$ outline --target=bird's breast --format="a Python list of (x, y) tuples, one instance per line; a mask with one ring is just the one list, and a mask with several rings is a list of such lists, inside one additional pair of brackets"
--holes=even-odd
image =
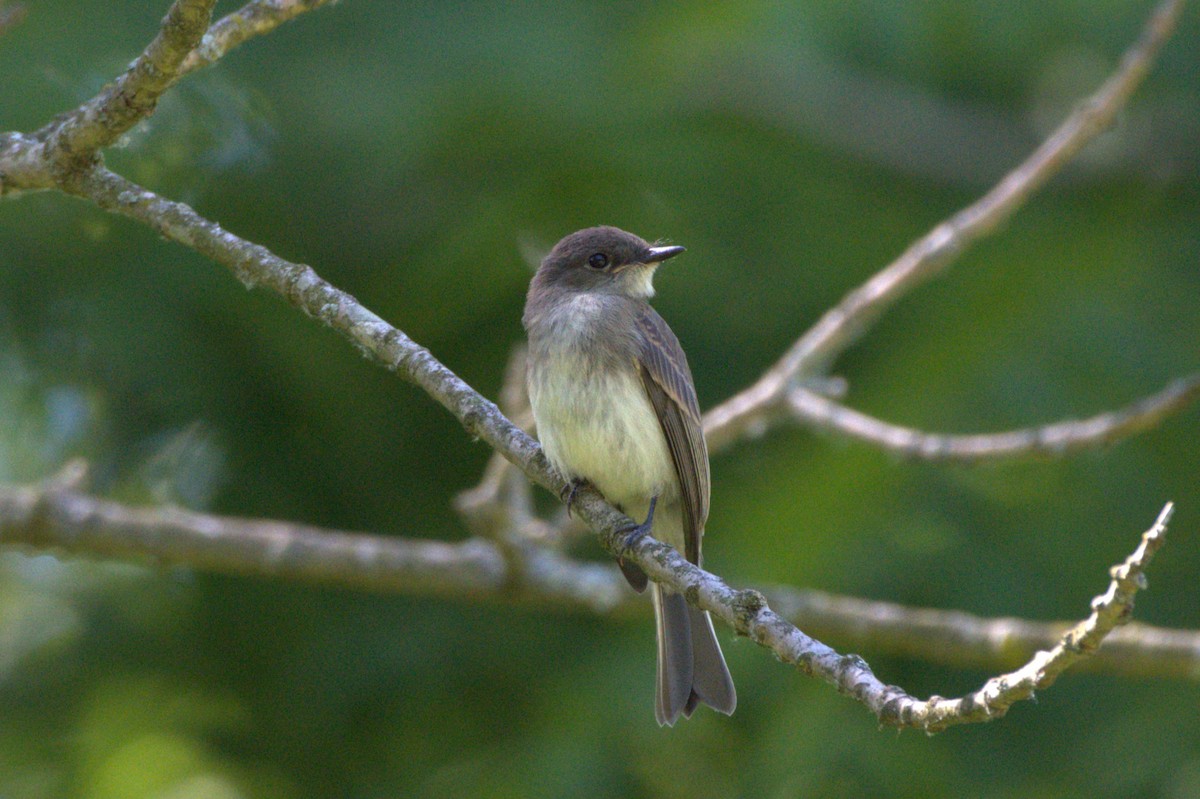
[(678, 484), (668, 447), (656, 414), (646, 394), (632, 353), (623, 361), (619, 353), (585, 352), (565, 341), (561, 347), (543, 346), (531, 352), (528, 389), (540, 440), (550, 461), (568, 478), (587, 478), (611, 501), (628, 508), (643, 505), (653, 495), (670, 502), (678, 495)]

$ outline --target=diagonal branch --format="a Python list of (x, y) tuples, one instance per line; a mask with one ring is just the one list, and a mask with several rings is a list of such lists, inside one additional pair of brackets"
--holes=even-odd
[(1147, 584), (1144, 571), (1165, 538), (1167, 524), (1173, 512), (1173, 504), (1167, 503), (1152, 527), (1144, 533), (1138, 547), (1123, 563), (1113, 567), (1110, 572), (1112, 579), (1106, 592), (1093, 599), (1089, 617), (1065, 633), (1057, 645), (1049, 651), (1039, 651), (1026, 665), (1014, 672), (993, 678), (974, 693), (955, 699), (945, 699), (935, 696), (924, 702), (894, 698), (886, 700), (880, 709), (882, 722), (899, 726), (915, 726), (933, 732), (958, 724), (990, 720), (1004, 715), (1014, 702), (1034, 698), (1035, 691), (1050, 687), (1060, 674), (1076, 662), (1095, 653), (1109, 633), (1130, 619), (1136, 593)]
[(200, 41), (208, 27), (215, 0), (176, 0), (166, 16), (156, 37), (121, 76), (95, 97), (39, 131), (37, 137), (45, 142), (45, 156), (55, 172), (71, 172), (85, 167), (92, 162), (98, 150), (111, 144), (135, 125), (152, 114), (159, 98), (175, 81), (185, 58)]
[(254, 0), (212, 24), (202, 41), (183, 61), (178, 74), (182, 76), (212, 64), (253, 37), (264, 35), (301, 14), (332, 2), (332, 0)]
[[(285, 301), (344, 336), (368, 357), (417, 385), (456, 417), (471, 437), (481, 439), (505, 456), (535, 482), (556, 492), (566, 485), (548, 464), (537, 442), (506, 418), (495, 404), (480, 395), (419, 344), (360, 304), (354, 297), (323, 280), (307, 265), (289, 262), (260, 245), (244, 240), (198, 214), (189, 205), (168, 200), (100, 166), (63, 184), (63, 191), (91, 200), (103, 208), (144, 223), (167, 238), (191, 248), (226, 267), (247, 287), (263, 286), (281, 296)], [(610, 508), (612, 521), (625, 518)]]
[[(843, 647), (955, 666), (982, 669), (1014, 668), (1031, 659), (1038, 650), (1052, 649), (1072, 625), (1063, 621), (1045, 622), (1009, 617), (984, 618), (961, 611), (903, 606), (895, 603), (830, 594), (822, 591), (775, 587), (764, 590), (776, 612), (812, 634), (838, 641)], [(1115, 675), (1200, 680), (1200, 631), (1163, 628), (1132, 621), (1110, 633), (1102, 648), (1077, 666), (1081, 670)]]
[[(214, 0), (175, 0), (156, 37), (121, 76), (92, 99), (32, 133), (0, 132), (0, 197), (22, 191), (52, 188), (98, 161), (98, 151), (112, 143), (155, 110), (159, 97), (184, 75), (212, 63), (253, 36), (262, 35), (305, 12), (326, 4), (332, 0), (253, 0), (209, 27)], [(20, 5), (0, 19), (0, 33), (6, 21), (17, 21), (21, 10)]]
[(1184, 1), (1164, 0), (1155, 10), (1138, 39), (1124, 55), (1119, 69), (1092, 95), (1077, 106), (1076, 110), (1022, 163), (980, 199), (943, 222), (909, 247), (899, 258), (843, 298), (791, 347), (758, 381), (705, 414), (706, 429), (718, 446), (783, 417), (788, 386), (805, 376), (819, 373), (873, 324), (883, 312), (908, 292), (946, 269), (962, 251), (997, 228), (1087, 144), (1108, 126), (1150, 69), (1152, 61), (1175, 28)]
[(767, 606), (765, 596), (754, 590), (733, 590), (719, 579), (687, 562), (671, 547), (648, 538), (630, 544), (608, 530), (601, 535), (608, 550), (635, 561), (651, 578), (684, 593), (690, 603), (708, 610), (757, 643), (772, 650), (782, 661), (794, 665), (806, 674), (820, 678), (859, 700), (886, 725), (936, 732), (953, 725), (989, 721), (1003, 716), (1014, 702), (1034, 697), (1034, 691), (1049, 687), (1066, 668), (1095, 652), (1107, 635), (1130, 618), (1135, 592), (1145, 585), (1144, 570), (1163, 541), (1173, 506), (1168, 502), (1133, 554), (1111, 572), (1113, 579), (1106, 593), (1093, 600), (1091, 616), (1067, 632), (1051, 650), (1038, 652), (1026, 665), (1014, 672), (991, 679), (979, 691), (953, 700), (935, 696), (923, 701), (879, 680), (860, 656), (840, 654), (796, 628)]
[(896, 425), (870, 416), (799, 386), (788, 391), (788, 407), (795, 416), (814, 427), (831, 430), (901, 455), (928, 460), (969, 462), (995, 458), (1035, 455), (1060, 456), (1080, 450), (1107, 445), (1155, 426), (1165, 417), (1184, 408), (1200, 399), (1200, 378), (1200, 374), (1174, 380), (1160, 391), (1122, 408), (1081, 420), (1069, 420), (1038, 427), (988, 434), (954, 435), (932, 433)]

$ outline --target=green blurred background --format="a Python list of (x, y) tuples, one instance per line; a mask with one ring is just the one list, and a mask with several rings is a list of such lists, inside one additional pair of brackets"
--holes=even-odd
[[(705, 408), (750, 382), (819, 314), (939, 220), (978, 196), (1106, 76), (1140, 28), (1150, 5), (1102, 0), (1011, 4), (957, 0), (855, 3), (345, 3), (310, 14), (188, 79), (107, 159), (114, 168), (290, 259), (304, 262), (415, 338), (483, 393), (495, 397), (519, 322), (531, 262), (568, 231), (603, 222), (687, 245), (689, 253), (659, 274), (657, 305), (687, 347)], [(1200, 687), (1195, 683), (1073, 675), (999, 722), (928, 736), (881, 731), (865, 709), (721, 629), (741, 704), (732, 719), (705, 712), (672, 730), (653, 724), (653, 631), (648, 617), (611, 620), (573, 612), (391, 596), (11, 551), (0, 553), (0, 798), (32, 797), (1174, 797), (1200, 797)], [(123, 499), (417, 537), (463, 539), (450, 500), (476, 481), (489, 453), (431, 401), (268, 293), (247, 291), (222, 268), (142, 227), (53, 192), (0, 203), (0, 481), (36, 481), (76, 454), (91, 459), (97, 492)], [(962, 433), (1022, 426), (1112, 409), (1200, 367), (1200, 15), (1193, 10), (1118, 124), (992, 239), (901, 304), (837, 365), (855, 406), (901, 424)], [(1078, 618), (1168, 498), (1180, 506), (1137, 617), (1153, 624), (1200, 628), (1199, 411), (1192, 409), (1131, 441), (1064, 460), (961, 466), (908, 463), (867, 446), (793, 427), (716, 456), (706, 564), (736, 585), (789, 584), (906, 603), (1039, 619)], [(27, 20), (0, 39), (0, 130), (33, 128), (90, 96), (126, 66), (154, 33), (166, 1), (27, 0)], [(918, 694), (959, 695), (988, 676), (864, 650), (880, 677)]]

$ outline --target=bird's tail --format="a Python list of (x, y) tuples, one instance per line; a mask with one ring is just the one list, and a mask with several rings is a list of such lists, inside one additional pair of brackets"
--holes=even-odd
[(701, 702), (728, 716), (734, 711), (736, 704), (736, 691), (720, 648), (708, 613), (689, 606), (682, 596), (653, 584), (653, 596), (657, 625), (658, 653), (656, 699), (656, 717), (660, 725), (673, 725), (680, 716), (689, 717)]

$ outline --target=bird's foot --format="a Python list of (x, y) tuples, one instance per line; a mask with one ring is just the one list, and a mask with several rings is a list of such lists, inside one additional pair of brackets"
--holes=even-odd
[(618, 531), (618, 534), (624, 537), (623, 548), (627, 549), (632, 547), (642, 538), (650, 533), (658, 497), (656, 496), (651, 499), (648, 513), (646, 518), (642, 523), (629, 526)]
[[(652, 497), (648, 514), (644, 522), (630, 526), (618, 531), (618, 535), (623, 536), (623, 549), (629, 549), (651, 531), (657, 497)], [(643, 592), (648, 584), (648, 578), (644, 571), (634, 563), (628, 562), (618, 555), (617, 562), (623, 574), (633, 589), (639, 593)]]
[(565, 503), (567, 512), (569, 518), (571, 515), (572, 505), (576, 498), (578, 491), (582, 488), (591, 484), (585, 478), (573, 478), (567, 484), (560, 493), (560, 499)]

